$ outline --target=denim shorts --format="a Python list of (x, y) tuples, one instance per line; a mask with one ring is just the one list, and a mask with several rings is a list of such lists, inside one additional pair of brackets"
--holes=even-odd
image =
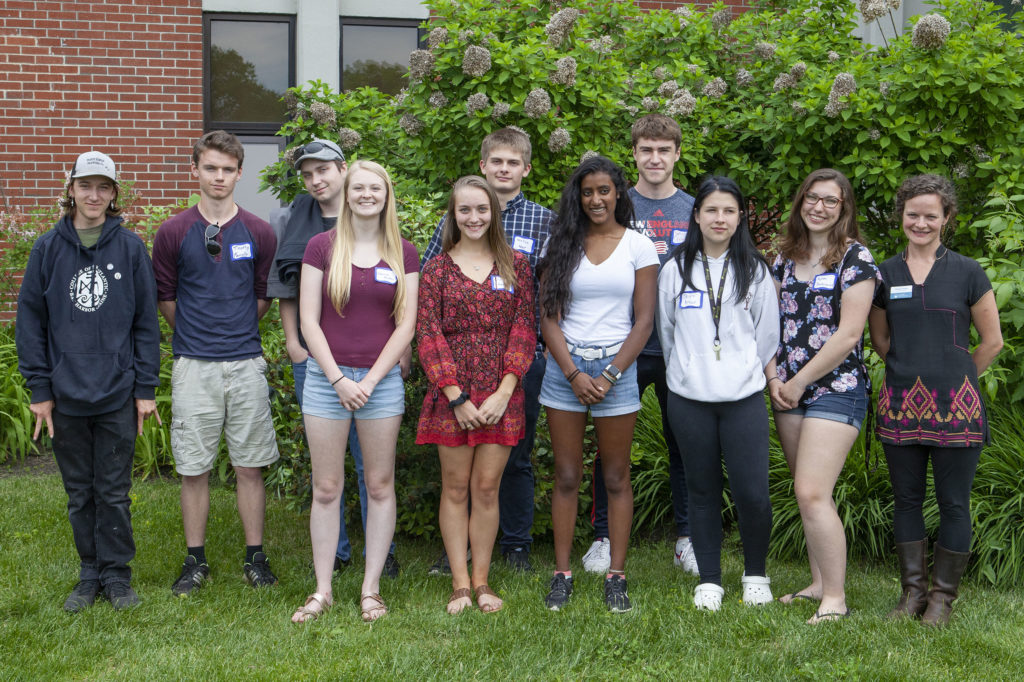
[[(367, 402), (360, 408), (353, 412), (341, 406), (336, 390), (330, 384), (324, 372), (311, 355), (306, 362), (306, 375), (303, 390), (302, 410), (303, 414), (334, 420), (350, 420), (354, 418), (361, 420), (386, 418), (404, 414), (405, 402), (404, 384), (401, 376), (400, 367), (396, 364), (376, 386)], [(338, 368), (344, 376), (356, 382), (361, 381), (369, 373), (369, 368), (355, 368), (339, 365)]]
[[(608, 417), (624, 415), (639, 411), (641, 405), (637, 381), (636, 362), (622, 369), (622, 376), (610, 389), (602, 401), (593, 405), (585, 405), (580, 402), (557, 362), (551, 359), (547, 362), (539, 398), (539, 402), (546, 407), (572, 412), (585, 412), (589, 409), (592, 417)], [(608, 364), (614, 364), (614, 357), (591, 360), (586, 360), (574, 354), (569, 355), (581, 373), (597, 377)]]
[(783, 414), (791, 414), (808, 418), (817, 418), (850, 425), (859, 430), (866, 416), (868, 399), (863, 384), (859, 384), (854, 390), (840, 393), (832, 392), (825, 393), (808, 406), (802, 406), (783, 412)]

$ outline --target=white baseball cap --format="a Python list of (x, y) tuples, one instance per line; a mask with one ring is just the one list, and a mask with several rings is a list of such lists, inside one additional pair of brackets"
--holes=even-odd
[(77, 159), (71, 173), (71, 178), (91, 176), (104, 176), (117, 183), (116, 170), (115, 165), (112, 159), (107, 155), (95, 150), (91, 150), (80, 155)]

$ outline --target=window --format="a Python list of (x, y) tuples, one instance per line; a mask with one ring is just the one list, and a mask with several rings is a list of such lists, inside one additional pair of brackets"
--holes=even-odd
[(342, 89), (349, 90), (364, 86), (374, 86), (383, 92), (394, 94), (407, 84), (406, 75), (409, 69), (409, 54), (419, 46), (423, 36), (418, 20), (399, 20), (352, 18), (341, 18), (341, 53)]
[(280, 100), (286, 89), (295, 84), (294, 38), (295, 34), (295, 18), (289, 15), (208, 14), (204, 15), (204, 115), (206, 130), (221, 128), (236, 133), (275, 133), (286, 119), (286, 107)]

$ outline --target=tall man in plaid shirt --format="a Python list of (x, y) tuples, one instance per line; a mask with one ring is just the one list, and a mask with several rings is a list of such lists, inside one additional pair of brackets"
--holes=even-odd
[[(528, 136), (518, 128), (503, 128), (488, 135), (482, 142), (480, 168), (488, 183), (494, 190), (502, 207), (501, 220), (509, 245), (527, 257), (535, 273), (534, 288), (537, 293), (536, 269), (555, 214), (550, 210), (526, 199), (521, 190), (522, 181), (530, 173), (532, 148)], [(534, 476), (532, 464), (532, 453), (540, 407), (538, 399), (546, 362), (538, 332), (538, 344), (534, 360), (522, 381), (525, 394), (525, 436), (512, 449), (500, 484), (499, 501), (500, 525), (502, 533), (500, 544), (506, 562), (517, 571), (532, 571), (529, 556), (532, 540), (531, 531), (534, 507)], [(423, 264), (441, 252), (443, 218), (428, 245), (423, 257)], [(447, 557), (443, 554), (430, 570), (431, 573), (450, 573)]]

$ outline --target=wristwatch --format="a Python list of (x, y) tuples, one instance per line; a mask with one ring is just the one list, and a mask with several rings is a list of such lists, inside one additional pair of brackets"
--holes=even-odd
[(601, 372), (602, 376), (612, 384), (614, 384), (621, 378), (622, 374), (621, 370), (620, 370), (612, 364), (608, 364)]

